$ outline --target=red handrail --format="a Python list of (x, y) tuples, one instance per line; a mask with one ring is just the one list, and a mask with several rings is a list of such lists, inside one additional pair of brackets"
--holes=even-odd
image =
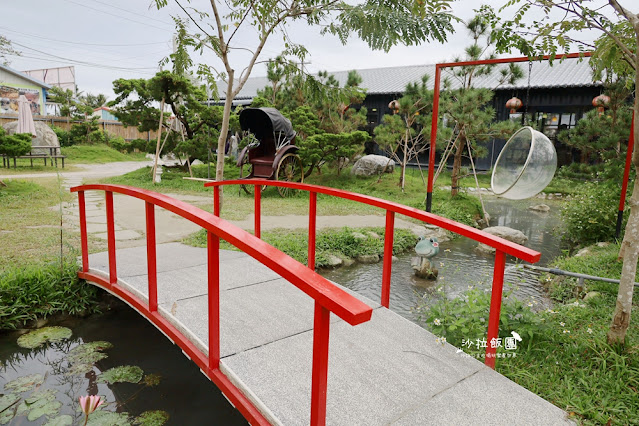
[[(93, 184), (72, 187), (70, 192), (78, 192), (82, 255), (82, 270), (78, 275), (82, 278), (96, 283), (120, 297), (149, 319), (172, 340), (180, 345), (185, 352), (218, 386), (247, 419), (253, 424), (269, 424), (265, 418), (219, 369), (220, 356), (219, 263), (219, 239), (227, 241), (283, 277), (315, 300), (311, 408), (311, 425), (321, 425), (325, 423), (330, 313), (334, 313), (352, 326), (369, 321), (372, 315), (372, 308), (279, 250), (213, 214), (171, 197), (143, 189), (119, 185)], [(167, 320), (157, 312), (157, 275), (155, 241), (155, 205), (164, 208), (198, 225), (207, 230), (208, 278), (209, 354), (205, 355)], [(147, 262), (149, 278), (148, 305), (126, 289), (118, 285), (117, 274), (113, 203), (113, 193), (128, 195), (145, 201), (147, 245)], [(107, 217), (109, 273), (108, 278), (89, 272), (85, 201), (84, 192), (90, 190), (105, 190)], [(219, 189), (215, 188), (216, 201), (213, 211), (219, 215)], [(259, 218), (259, 186), (255, 192), (257, 214)]]
[(393, 234), (395, 214), (402, 214), (443, 228), (495, 248), (496, 254), (493, 278), (493, 286), (487, 335), (487, 345), (484, 363), (494, 369), (497, 345), (492, 343), (497, 342), (506, 254), (513, 256), (528, 262), (535, 263), (540, 259), (541, 253), (520, 245), (471, 227), (434, 214), (379, 198), (328, 187), (290, 182), (261, 179), (240, 179), (205, 183), (204, 187), (214, 187), (214, 211), (219, 215), (219, 207), (220, 187), (225, 185), (250, 184), (255, 186), (255, 233), (259, 236), (261, 225), (261, 187), (266, 186), (284, 187), (310, 192), (308, 267), (314, 270), (315, 262), (316, 204), (318, 193), (324, 194), (354, 201), (381, 208), (386, 210), (386, 221), (382, 278), (381, 303), (384, 307), (389, 308), (392, 262)]

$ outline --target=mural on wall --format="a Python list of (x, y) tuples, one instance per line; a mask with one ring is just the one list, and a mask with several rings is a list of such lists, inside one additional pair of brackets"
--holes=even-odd
[(18, 99), (20, 94), (24, 94), (28, 101), (33, 115), (40, 115), (41, 111), (40, 97), (41, 93), (39, 89), (19, 87), (13, 87), (5, 85), (0, 85), (0, 113), (5, 114), (17, 114), (18, 110)]

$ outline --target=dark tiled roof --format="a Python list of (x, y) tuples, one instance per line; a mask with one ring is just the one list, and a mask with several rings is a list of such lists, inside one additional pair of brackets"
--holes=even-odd
[[(582, 60), (576, 59), (555, 60), (552, 65), (547, 61), (533, 62), (530, 82), (531, 88), (573, 87), (600, 86), (601, 82), (593, 82), (591, 69), (587, 58)], [(435, 64), (421, 65), (364, 69), (356, 70), (362, 78), (362, 82), (360, 86), (366, 89), (368, 94), (387, 94), (402, 93), (408, 83), (421, 81), (421, 77), (426, 74), (431, 75), (428, 84), (432, 90), (434, 82)], [(495, 89), (526, 88), (528, 84), (528, 63), (524, 62), (519, 64), (525, 75), (513, 85), (499, 85), (500, 69), (508, 67), (508, 64), (497, 64), (488, 76), (476, 77), (473, 86)], [(256, 77), (248, 79), (245, 85), (235, 99), (250, 99), (256, 96), (258, 90), (270, 85), (266, 77)], [(442, 80), (448, 77), (451, 83), (452, 88), (458, 88), (461, 83), (445, 68), (442, 72)], [(347, 80), (348, 71), (331, 72), (342, 86)], [(225, 87), (224, 83), (219, 85), (220, 88)]]

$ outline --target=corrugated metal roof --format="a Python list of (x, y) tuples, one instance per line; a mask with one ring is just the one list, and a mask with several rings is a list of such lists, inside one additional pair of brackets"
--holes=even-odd
[(0, 63), (0, 69), (1, 69), (14, 75), (24, 79), (33, 83), (40, 87), (42, 87), (50, 91), (51, 87), (51, 86), (39, 80), (33, 78), (25, 74), (6, 65), (4, 65)]
[[(552, 65), (547, 61), (533, 61), (530, 83), (531, 88), (573, 87), (600, 86), (602, 82), (593, 82), (591, 69), (588, 58), (582, 59), (555, 60)], [(367, 89), (367, 94), (387, 94), (402, 93), (407, 84), (421, 81), (422, 76), (426, 74), (430, 75), (428, 85), (431, 90), (434, 84), (435, 64), (419, 65), (364, 69), (356, 70), (362, 78), (361, 87)], [(518, 63), (525, 75), (513, 85), (499, 85), (500, 69), (507, 68), (508, 64), (497, 64), (489, 75), (474, 78), (473, 86), (494, 89), (526, 88), (528, 84), (528, 62)], [(266, 77), (256, 77), (248, 79), (245, 85), (235, 99), (250, 99), (256, 96), (258, 91), (271, 84)], [(452, 89), (461, 87), (461, 82), (454, 76), (450, 69), (442, 69), (442, 80), (448, 76)], [(330, 72), (343, 85), (346, 81), (349, 71)], [(223, 83), (218, 87), (226, 87)]]

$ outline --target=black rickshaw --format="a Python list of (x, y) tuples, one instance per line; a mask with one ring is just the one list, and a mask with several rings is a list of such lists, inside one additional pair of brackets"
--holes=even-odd
[[(241, 152), (236, 163), (240, 169), (240, 179), (258, 178), (294, 182), (303, 182), (303, 172), (301, 160), (297, 153), (300, 149), (294, 144), (296, 133), (293, 129), (290, 121), (274, 108), (262, 107), (264, 108), (248, 108), (241, 111), (239, 118), (241, 128), (249, 143)], [(293, 192), (291, 189), (278, 187), (279, 194), (283, 197)], [(253, 185), (247, 184), (241, 187), (248, 193), (252, 193)]]

